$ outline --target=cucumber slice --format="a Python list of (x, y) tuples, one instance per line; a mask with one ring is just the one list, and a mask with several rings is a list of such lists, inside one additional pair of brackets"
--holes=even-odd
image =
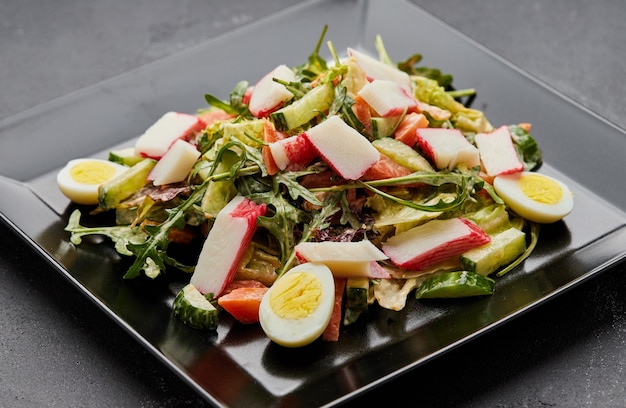
[(376, 139), (393, 136), (393, 134), (404, 117), (404, 115), (393, 116), (384, 118), (380, 117), (374, 117), (370, 120), (372, 131), (372, 136)]
[(123, 200), (129, 197), (143, 187), (146, 183), (146, 178), (156, 163), (155, 160), (146, 158), (134, 165), (118, 176), (105, 183), (100, 186), (98, 200), (99, 206), (106, 210), (114, 208)]
[(438, 274), (427, 279), (420, 285), (416, 291), (416, 299), (437, 298), (460, 298), (465, 297), (489, 295), (493, 294), (495, 287), (495, 280), (488, 277), (473, 272), (465, 271), (458, 271), (454, 272), (447, 272)]
[(370, 287), (368, 278), (348, 278), (346, 285), (346, 307), (357, 310), (366, 311), (368, 307), (368, 296)]
[(492, 234), (497, 231), (501, 231), (512, 226), (508, 213), (506, 210), (506, 206), (502, 204), (492, 204), (466, 216), (469, 219), (474, 222), (484, 231), (489, 234)]
[(428, 161), (428, 160), (412, 148), (400, 141), (389, 137), (385, 137), (375, 140), (371, 143), (379, 152), (387, 156), (397, 163), (413, 171), (425, 171), (430, 172), (435, 171)]
[(202, 295), (193, 284), (188, 284), (180, 290), (175, 299), (172, 306), (173, 314), (180, 319), (186, 324), (197, 329), (204, 330), (216, 330), (219, 322), (218, 309), (203, 295)]
[(463, 269), (477, 273), (486, 276), (494, 272), (499, 268), (512, 262), (526, 250), (526, 234), (517, 228), (510, 228), (492, 236), (490, 243), (470, 250), (460, 256), (460, 261)]
[(301, 98), (286, 106), (270, 114), (270, 118), (274, 123), (277, 130), (282, 131), (286, 131), (303, 126), (321, 113), (328, 110), (334, 98), (334, 90), (331, 84), (323, 84), (312, 89)]
[[(229, 179), (217, 181), (213, 180), (209, 181), (206, 192), (203, 196), (201, 203), (201, 209), (212, 218), (218, 217), (217, 215), (230, 201), (237, 193), (234, 179)], [(222, 155), (222, 160), (218, 163), (214, 174), (218, 174), (228, 172), (231, 168), (239, 160), (239, 156), (234, 151), (226, 150)]]
[(109, 154), (108, 160), (114, 162), (128, 166), (132, 166), (145, 158), (135, 153), (134, 147), (129, 147), (127, 148), (119, 149), (110, 151)]
[(371, 297), (374, 295), (371, 293), (373, 289), (370, 285), (370, 280), (367, 278), (348, 278), (346, 284), (345, 310), (343, 322), (344, 325), (348, 325), (354, 323), (362, 313), (367, 312)]

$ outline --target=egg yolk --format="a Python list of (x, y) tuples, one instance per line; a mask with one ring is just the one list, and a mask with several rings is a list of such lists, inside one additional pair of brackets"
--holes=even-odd
[(322, 293), (322, 285), (319, 279), (315, 276), (309, 273), (303, 272), (299, 272), (287, 275), (276, 281), (269, 300), (269, 304), (274, 313), (282, 318), (293, 319), (297, 319), (305, 317), (311, 314), (319, 305)]
[(558, 184), (551, 180), (541, 176), (532, 174), (528, 174), (521, 177), (519, 181), (519, 187), (523, 193), (534, 201), (545, 204), (555, 204), (561, 200), (563, 196), (563, 192), (561, 188)]
[(115, 168), (105, 163), (88, 161), (77, 164), (70, 169), (70, 175), (72, 179), (79, 183), (84, 184), (96, 185), (104, 183), (113, 177), (116, 172)]

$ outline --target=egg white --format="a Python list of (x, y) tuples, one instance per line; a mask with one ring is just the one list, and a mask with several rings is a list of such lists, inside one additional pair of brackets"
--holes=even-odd
[(562, 194), (560, 200), (553, 204), (543, 203), (534, 200), (524, 193), (519, 186), (519, 179), (530, 172), (522, 172), (512, 174), (497, 176), (494, 180), (493, 186), (496, 192), (514, 212), (522, 217), (534, 222), (544, 224), (553, 223), (560, 220), (572, 211), (574, 202), (571, 190), (561, 181), (547, 175), (536, 173), (531, 174), (550, 180), (560, 187)]
[(90, 184), (80, 182), (74, 179), (70, 172), (76, 165), (87, 162), (92, 162), (101, 163), (108, 166), (114, 170), (111, 177), (107, 181), (123, 173), (129, 167), (106, 160), (89, 158), (81, 158), (69, 161), (59, 172), (56, 179), (60, 191), (69, 199), (77, 204), (90, 205), (97, 204), (98, 200), (98, 189), (100, 185), (104, 183)]
[(314, 276), (320, 280), (322, 291), (318, 306), (307, 315), (301, 318), (284, 318), (276, 314), (270, 306), (270, 299), (276, 287), (276, 283), (266, 292), (260, 304), (259, 315), (260, 324), (266, 335), (274, 342), (286, 347), (300, 347), (309, 344), (318, 338), (324, 331), (329, 323), (334, 307), (335, 292), (333, 276), (329, 268), (323, 264), (310, 262), (298, 265), (284, 274), (279, 280), (285, 279), (288, 275), (303, 272)]

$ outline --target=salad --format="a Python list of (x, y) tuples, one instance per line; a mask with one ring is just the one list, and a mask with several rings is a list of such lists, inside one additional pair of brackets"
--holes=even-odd
[[(60, 190), (72, 201), (83, 206), (73, 210), (66, 227), (72, 243), (78, 246), (85, 235), (107, 235), (118, 252), (133, 259), (123, 279), (158, 278), (165, 274), (188, 274), (189, 282), (175, 297), (172, 312), (185, 323), (200, 330), (216, 330), (224, 313), (244, 324), (259, 324), (271, 340), (286, 347), (301, 347), (317, 340), (338, 341), (341, 327), (349, 326), (375, 307), (402, 311), (410, 295), (419, 299), (487, 296), (495, 292), (497, 278), (513, 269), (531, 254), (537, 242), (540, 225), (559, 221), (573, 209), (573, 194), (563, 182), (538, 172), (542, 162), (541, 151), (532, 136), (530, 123), (493, 126), (482, 111), (469, 107), (476, 91), (454, 89), (452, 75), (422, 65), (419, 53), (394, 64), (379, 35), (376, 39), (377, 58), (350, 47), (341, 59), (331, 41), (327, 44), (333, 59), (329, 62), (319, 55), (326, 33), (326, 26), (308, 60), (297, 66), (277, 65), (252, 85), (247, 81), (238, 82), (226, 100), (206, 94), (207, 107), (195, 113), (166, 112), (136, 140), (134, 147), (110, 151), (108, 160), (78, 159), (70, 161), (56, 177)], [(93, 227), (80, 224), (84, 212), (115, 214), (115, 223)], [(177, 258), (172, 247), (183, 248), (189, 262)]]

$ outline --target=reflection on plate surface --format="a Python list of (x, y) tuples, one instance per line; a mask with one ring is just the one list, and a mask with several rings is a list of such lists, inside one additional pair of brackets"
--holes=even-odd
[[(310, 1), (177, 54), (0, 123), (1, 142), (16, 152), (0, 163), (0, 209), (3, 219), (64, 275), (210, 402), (226, 406), (281, 405), (317, 406), (336, 403), (391, 378), (489, 330), (566, 289), (610, 267), (624, 257), (626, 215), (614, 207), (626, 202), (623, 192), (593, 182), (597, 174), (621, 174), (605, 167), (619, 164), (626, 148), (623, 133), (527, 77), (411, 4), (398, 0), (382, 2), (348, 1)], [(127, 144), (166, 110), (193, 111), (204, 105), (203, 94), (227, 95), (239, 79), (255, 80), (279, 61), (292, 66), (307, 58), (324, 23), (329, 25), (327, 37), (340, 50), (350, 46), (374, 53), (374, 36), (380, 33), (391, 56), (401, 59), (419, 51), (427, 64), (453, 74), (457, 87), (475, 87), (479, 94), (473, 105), (483, 110), (494, 125), (530, 121), (547, 163), (541, 170), (565, 180), (575, 193), (575, 209), (564, 221), (543, 228), (537, 250), (521, 267), (501, 278), (492, 297), (449, 302), (419, 302), (412, 299), (401, 313), (376, 308), (363, 320), (342, 331), (339, 343), (317, 342), (303, 349), (285, 349), (271, 343), (257, 326), (238, 325), (225, 318), (216, 334), (203, 334), (187, 327), (171, 316), (171, 302), (186, 278), (121, 280), (128, 265), (109, 244), (87, 243), (75, 249), (63, 229), (72, 209), (53, 182), (57, 170), (72, 158), (89, 155), (104, 156), (111, 148)], [(598, 151), (586, 137), (592, 129), (607, 147), (608, 157), (594, 157)], [(25, 160), (21, 155), (32, 154), (31, 145), (40, 145), (47, 155), (40, 160)], [(95, 128), (88, 112), (101, 111), (100, 117), (117, 118)], [(67, 150), (45, 149), (53, 133), (55, 145), (63, 144)], [(563, 146), (562, 135), (567, 135), (569, 143)]]

